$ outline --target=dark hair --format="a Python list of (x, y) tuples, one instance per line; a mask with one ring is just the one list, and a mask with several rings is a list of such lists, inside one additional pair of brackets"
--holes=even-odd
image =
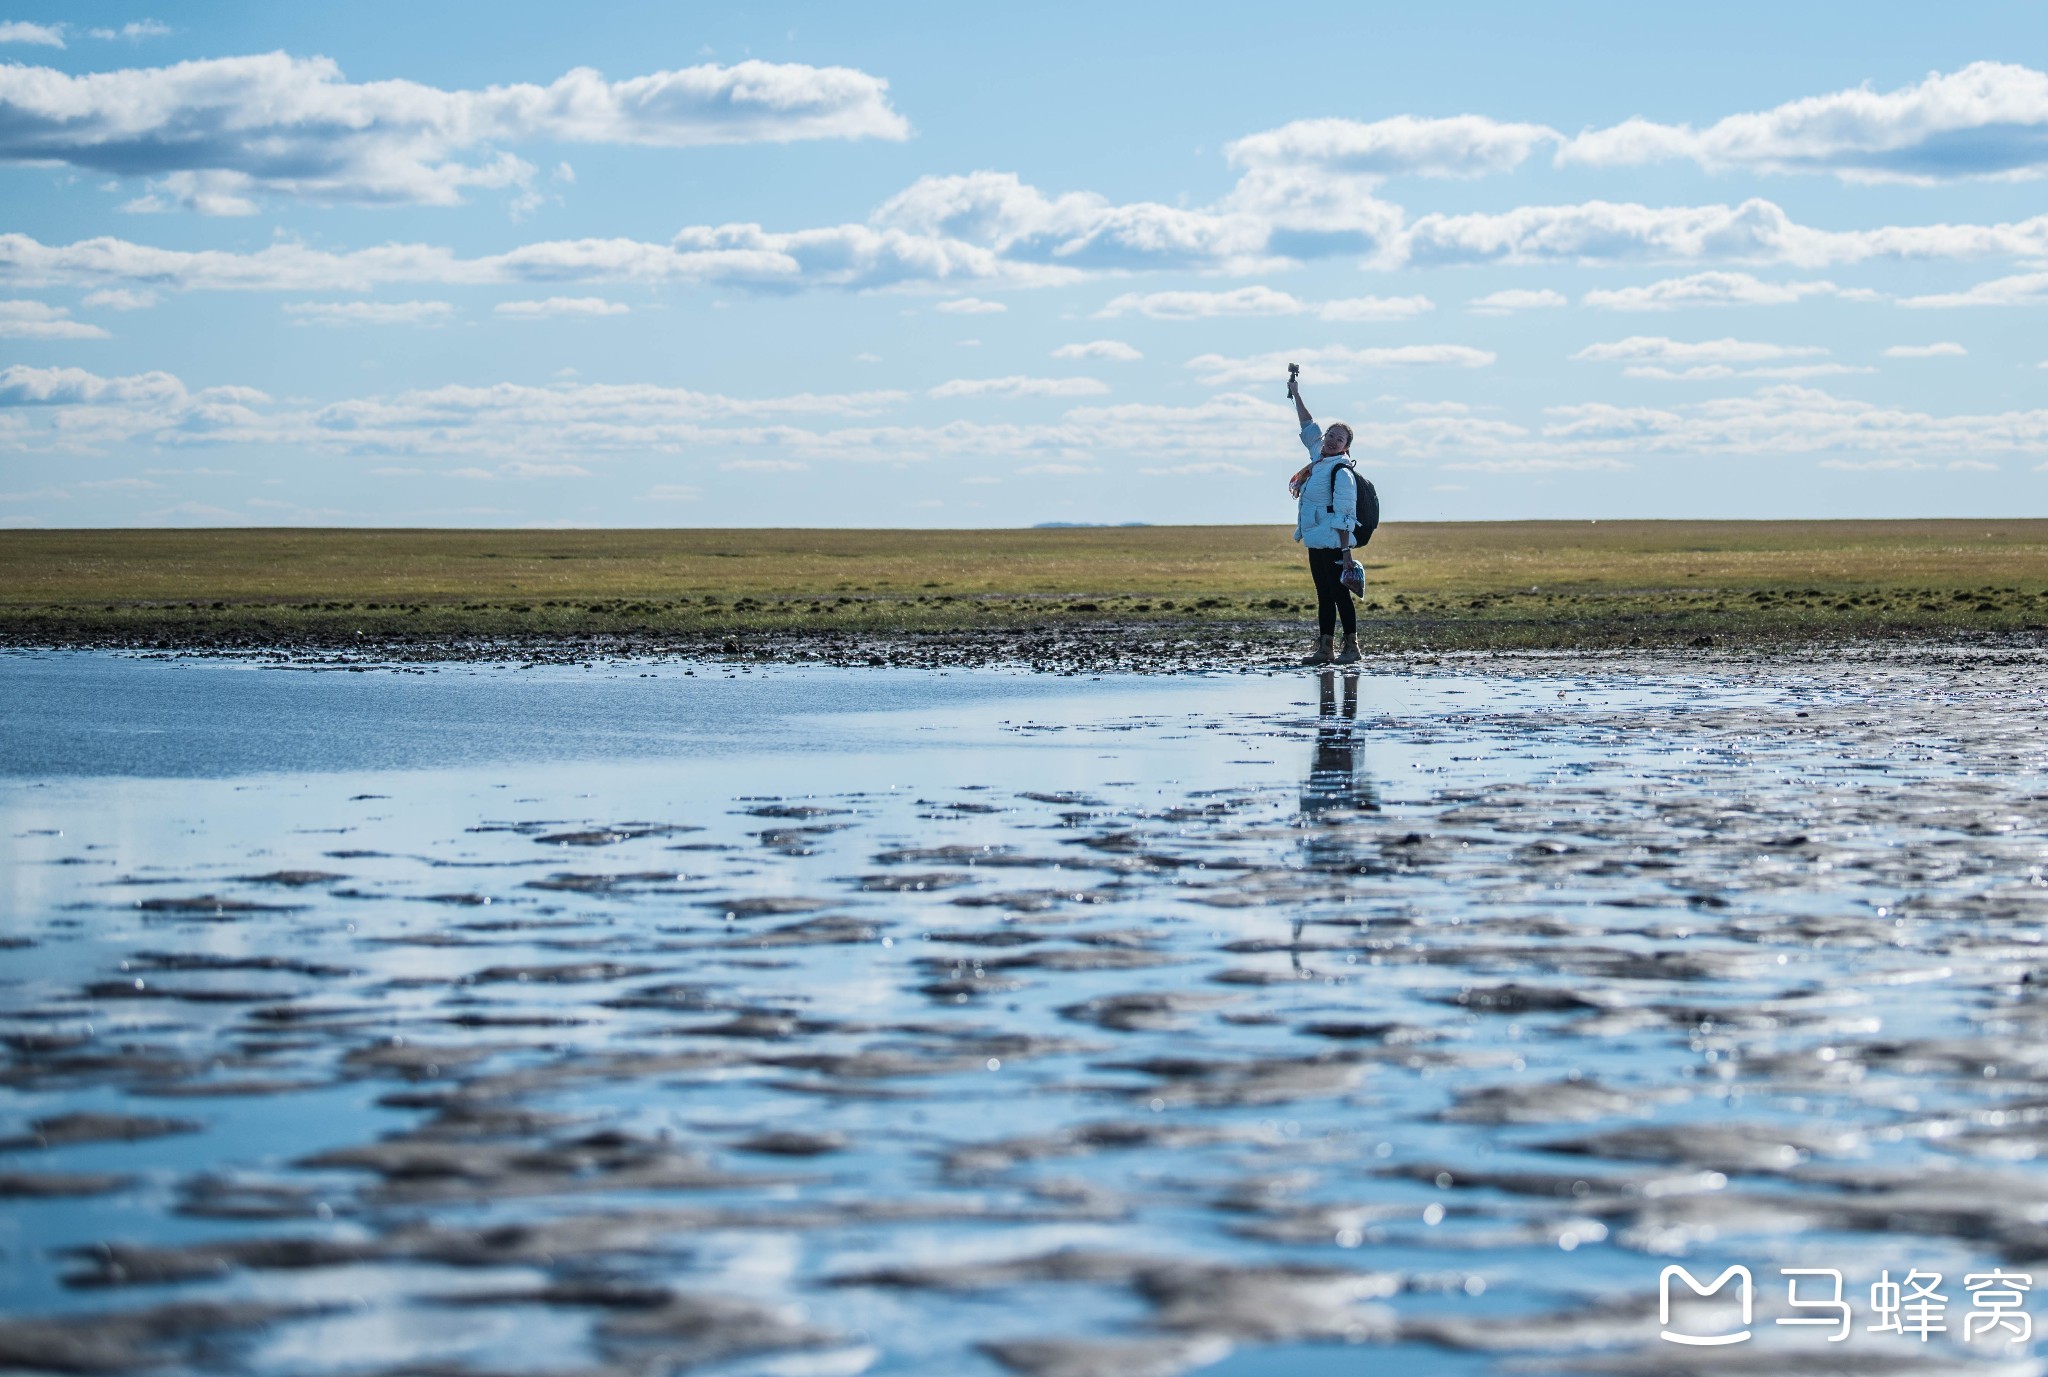
[(1332, 438), (1336, 432), (1342, 431), (1344, 439), (1344, 448), (1336, 452), (1345, 452), (1356, 435), (1348, 424), (1338, 421), (1331, 423), (1325, 430), (1325, 439)]

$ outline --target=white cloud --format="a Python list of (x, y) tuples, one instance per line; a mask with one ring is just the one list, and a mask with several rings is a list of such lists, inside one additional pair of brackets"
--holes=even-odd
[(1244, 316), (1286, 316), (1307, 314), (1310, 305), (1289, 294), (1259, 284), (1226, 291), (1165, 291), (1150, 293), (1125, 293), (1114, 298), (1095, 314), (1097, 318), (1113, 318), (1134, 312), (1156, 319), (1186, 320)]
[(1676, 368), (1659, 365), (1633, 365), (1622, 369), (1622, 375), (1631, 378), (1664, 381), (1713, 381), (1731, 378), (1757, 378), (1787, 380), (1800, 380), (1820, 377), (1873, 373), (1875, 368), (1835, 363), (1736, 368), (1721, 364), (1707, 364)]
[(127, 22), (118, 29), (101, 27), (89, 30), (90, 36), (100, 40), (116, 40), (139, 41), (143, 39), (166, 36), (172, 32), (169, 26), (156, 19)]
[(447, 301), (407, 301), (403, 302), (286, 303), (281, 309), (299, 325), (345, 326), (364, 325), (436, 325), (444, 323), (453, 316), (454, 306)]
[(152, 308), (158, 303), (158, 296), (154, 291), (120, 288), (110, 288), (90, 292), (83, 298), (83, 304), (89, 308), (123, 311)]
[(1559, 162), (1608, 167), (1637, 165), (1671, 159), (1691, 159), (1709, 171), (1744, 170), (1785, 173), (1827, 173), (1851, 181), (1897, 181), (1927, 184), (1958, 179), (2037, 177), (2048, 171), (2048, 74), (2012, 64), (1979, 61), (1951, 74), (1932, 73), (1920, 83), (1880, 95), (1866, 87), (1788, 102), (1766, 111), (1727, 117), (1702, 130), (1638, 119), (1576, 136), (1560, 149)]
[(1776, 384), (1748, 396), (1722, 398), (1670, 408), (1621, 408), (1599, 403), (1548, 408), (1552, 422), (1541, 431), (1544, 441), (1609, 453), (1668, 454), (1690, 458), (1715, 453), (1836, 455), (1840, 452), (1874, 453), (1883, 459), (1982, 457), (2005, 454), (2048, 454), (2048, 409), (1940, 416), (1896, 406), (1835, 397), (1823, 391), (1792, 384)]
[(560, 317), (597, 317), (629, 314), (631, 309), (627, 304), (596, 297), (556, 297), (539, 300), (518, 300), (498, 303), (493, 309), (496, 314), (513, 318), (532, 319)]
[(1190, 360), (1186, 366), (1196, 372), (1201, 382), (1212, 387), (1247, 383), (1284, 382), (1288, 362), (1303, 364), (1306, 385), (1345, 381), (1353, 369), (1418, 366), (1484, 367), (1495, 363), (1497, 356), (1490, 351), (1460, 345), (1433, 344), (1354, 349), (1342, 345), (1240, 357), (1206, 354)]
[(133, 206), (144, 211), (178, 205), (214, 214), (250, 213), (259, 193), (329, 202), (452, 205), (471, 187), (525, 186), (535, 170), (496, 146), (527, 141), (680, 147), (825, 138), (906, 138), (909, 126), (887, 103), (887, 82), (857, 70), (749, 61), (731, 67), (699, 66), (610, 83), (592, 68), (575, 69), (547, 86), (518, 84), (455, 92), (400, 79), (352, 84), (330, 59), (272, 53), (73, 76), (50, 68), (0, 65), (0, 161), (61, 162), (115, 176), (152, 178), (152, 191)]
[(766, 287), (809, 286), (869, 287), (953, 278), (1039, 282), (1069, 281), (1077, 275), (1068, 270), (1007, 264), (984, 248), (853, 226), (771, 235), (756, 225), (687, 229), (670, 245), (620, 239), (558, 240), (526, 244), (502, 254), (464, 260), (444, 246), (393, 243), (341, 254), (286, 240), (252, 252), (160, 249), (106, 236), (63, 246), (44, 245), (23, 234), (0, 234), (0, 281), (22, 285), (131, 285), (216, 290), (360, 291), (393, 284), (452, 286), (581, 282), (724, 283)]
[(182, 400), (187, 394), (181, 381), (169, 373), (153, 372), (108, 379), (79, 368), (37, 368), (16, 364), (0, 370), (0, 407), (29, 406), (57, 406), (105, 403), (152, 403)]
[(1015, 375), (995, 378), (951, 380), (930, 389), (928, 395), (935, 398), (994, 396), (999, 397), (1072, 397), (1104, 394), (1110, 390), (1107, 385), (1096, 379), (1084, 377), (1050, 378)]
[(1412, 295), (1403, 297), (1367, 297), (1335, 299), (1321, 303), (1314, 311), (1318, 319), (1334, 323), (1404, 320), (1434, 309), (1434, 303), (1426, 296)]
[(1920, 309), (1934, 309), (1992, 305), (2048, 305), (2048, 272), (2031, 272), (1986, 281), (1961, 292), (1919, 295), (1901, 299), (1899, 305)]
[(1437, 177), (1471, 177), (1515, 168), (1539, 148), (1560, 142), (1563, 136), (1546, 126), (1502, 122), (1474, 115), (1435, 119), (1404, 115), (1369, 123), (1333, 118), (1303, 120), (1238, 139), (1225, 147), (1232, 165), (1247, 168), (1303, 166), (1374, 178), (1402, 175)]
[(1392, 237), (1382, 258), (1387, 265), (1431, 266), (1486, 263), (1678, 263), (1701, 262), (1781, 263), (1807, 267), (1885, 259), (1937, 259), (2006, 256), (2033, 258), (2048, 256), (2048, 215), (1993, 225), (1882, 226), (1865, 230), (1827, 231), (1797, 224), (1774, 202), (1753, 197), (1736, 206), (1650, 207), (1638, 204), (1592, 201), (1579, 204), (1519, 207), (1502, 213), (1426, 214)]
[(62, 34), (64, 24), (46, 25), (22, 21), (0, 22), (0, 44), (20, 44), (56, 47), (60, 49), (66, 47)]
[(1197, 210), (1144, 202), (1118, 205), (1091, 193), (1067, 193), (1052, 198), (1011, 174), (984, 171), (958, 176), (926, 176), (884, 203), (869, 220), (875, 230), (919, 241), (969, 246), (1020, 269), (1028, 265), (1073, 276), (1085, 270), (1197, 267), (1255, 263), (1268, 256), (1273, 218), (1230, 205)]
[(782, 474), (806, 472), (810, 466), (800, 461), (777, 459), (730, 460), (719, 465), (721, 470), (730, 471)]
[(1596, 289), (1585, 293), (1581, 303), (1590, 307), (1624, 311), (1660, 311), (1692, 306), (1768, 305), (1795, 303), (1808, 297), (1827, 296), (1876, 299), (1877, 293), (1859, 289), (1845, 290), (1827, 281), (1767, 282), (1745, 272), (1709, 271), (1701, 273), (1618, 289)]
[(1143, 358), (1142, 353), (1131, 344), (1115, 340), (1104, 339), (1093, 341), (1067, 344), (1052, 350), (1051, 357), (1071, 360), (1092, 359), (1102, 359), (1120, 361), (1135, 361)]
[(989, 314), (1006, 312), (1008, 308), (1005, 304), (976, 298), (970, 296), (945, 300), (937, 303), (934, 309), (939, 312), (949, 314)]
[[(161, 447), (256, 445), (266, 452), (361, 456), (387, 466), (433, 456), (460, 476), (482, 479), (579, 477), (599, 460), (662, 454), (686, 465), (801, 453), (809, 462), (912, 462), (973, 454), (1024, 471), (1046, 465), (1097, 466), (1112, 455), (1171, 455), (1174, 466), (1227, 464), (1277, 476), (1292, 466), (1275, 447), (1294, 431), (1293, 410), (1271, 392), (1225, 392), (1192, 405), (1082, 404), (1049, 421), (1029, 424), (951, 421), (933, 426), (845, 421), (906, 400), (901, 394), (740, 399), (641, 386), (590, 385), (442, 388), (319, 405), (276, 401), (251, 388), (219, 387), (193, 392), (167, 373), (105, 379), (78, 369), (38, 369), (17, 365), (0, 371), (0, 441), (9, 451), (92, 453), (129, 439)], [(1593, 402), (1547, 408), (1538, 427), (1437, 403), (1407, 404), (1396, 415), (1351, 415), (1356, 451), (1368, 463), (1424, 461), (1484, 472), (1537, 474), (1580, 468), (1616, 468), (1659, 455), (1688, 463), (1718, 454), (1910, 459), (1971, 469), (2013, 456), (2048, 461), (2048, 409), (1945, 416), (1845, 398), (1797, 384), (1772, 384), (1750, 394), (1654, 408)], [(649, 500), (689, 500), (698, 489), (682, 482), (649, 495)], [(837, 420), (813, 429), (794, 423), (806, 415)]]
[(1904, 359), (1942, 357), (1967, 357), (1968, 350), (1960, 343), (1948, 341), (1924, 345), (1895, 345), (1883, 350), (1885, 357)]
[(1046, 476), (1059, 477), (1092, 475), (1103, 471), (1097, 467), (1073, 463), (1052, 462), (1032, 465), (1020, 468), (1015, 472), (1020, 476)]
[(53, 340), (62, 339), (105, 339), (109, 332), (98, 326), (70, 319), (68, 309), (33, 300), (0, 300), (0, 338)]
[(1477, 314), (1490, 315), (1504, 315), (1523, 310), (1560, 308), (1569, 305), (1568, 297), (1552, 289), (1504, 289), (1476, 299), (1468, 303), (1467, 309)]
[(1096, 318), (1115, 318), (1131, 312), (1162, 320), (1188, 320), (1261, 316), (1313, 316), (1331, 322), (1351, 322), (1407, 319), (1433, 309), (1433, 304), (1426, 296), (1349, 298), (1315, 304), (1260, 284), (1222, 291), (1186, 290), (1120, 294), (1095, 313)]
[(1441, 465), (1444, 470), (1452, 472), (1475, 472), (1496, 474), (1537, 475), (1564, 472), (1602, 471), (1619, 472), (1630, 470), (1634, 465), (1609, 457), (1525, 457), (1454, 461)]
[(523, 478), (591, 477), (591, 471), (580, 465), (569, 463), (540, 463), (528, 461), (510, 461), (500, 466), (499, 472), (508, 477)]
[[(464, 259), (444, 245), (394, 243), (339, 253), (285, 239), (251, 252), (166, 250), (109, 236), (50, 246), (21, 233), (0, 234), (0, 284), (358, 293), (394, 283), (452, 286), (634, 282), (728, 285), (775, 291), (812, 287), (864, 290), (910, 285), (1054, 286), (1142, 270), (1260, 271), (1298, 258), (1357, 251), (1386, 267), (1488, 262), (1655, 262), (1709, 259), (1807, 264), (1887, 258), (2048, 257), (2048, 214), (2014, 224), (1899, 227), (1837, 232), (1800, 227), (1767, 200), (1728, 206), (1657, 208), (1606, 203), (1528, 207), (1497, 214), (1423, 217), (1402, 231), (1400, 209), (1374, 201), (1369, 213), (1346, 202), (1318, 219), (1301, 199), (1277, 195), (1269, 206), (1242, 185), (1215, 208), (1193, 211), (1144, 203), (1121, 206), (1078, 192), (1053, 199), (1005, 174), (980, 173), (922, 180), (880, 207), (868, 223), (774, 232), (754, 223), (688, 226), (666, 244), (616, 238), (539, 241), (493, 255)], [(1314, 304), (1262, 286), (1226, 292), (1127, 294), (1113, 305), (1182, 319), (1248, 313), (1315, 315), (1326, 320), (1399, 319), (1430, 309), (1427, 297), (1359, 298)]]
[(1751, 363), (1827, 354), (1828, 350), (1815, 346), (1791, 346), (1726, 338), (1695, 342), (1683, 342), (1664, 337), (1632, 336), (1621, 340), (1587, 346), (1570, 357), (1576, 361), (1651, 363), (1683, 365)]
[(886, 392), (741, 398), (640, 384), (444, 386), (323, 404), (279, 403), (253, 388), (217, 387), (190, 393), (178, 378), (162, 372), (107, 379), (80, 369), (43, 369), (17, 365), (0, 370), (0, 419), (7, 408), (34, 408), (52, 417), (45, 428), (0, 420), (0, 448), (93, 451), (132, 438), (163, 446), (258, 444), (315, 453), (352, 454), (388, 460), (427, 454), (504, 464), (580, 463), (599, 454), (682, 453), (707, 443), (747, 450), (817, 448), (824, 442), (795, 424), (802, 418), (873, 416), (905, 403), (905, 393)]
[(1934, 470), (1938, 465), (1908, 458), (1877, 458), (1857, 461), (1839, 459), (1822, 460), (1817, 467), (1830, 470), (1858, 472), (1908, 472)]
[(1258, 471), (1243, 465), (1217, 461), (1169, 467), (1148, 467), (1137, 470), (1141, 475), (1160, 477), (1203, 476), (1234, 476), (1253, 477), (1258, 476)]

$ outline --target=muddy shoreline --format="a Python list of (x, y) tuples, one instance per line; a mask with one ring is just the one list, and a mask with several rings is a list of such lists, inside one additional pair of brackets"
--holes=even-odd
[[(851, 633), (820, 629), (638, 633), (392, 635), (322, 630), (281, 632), (172, 626), (58, 635), (0, 627), (0, 651), (89, 651), (280, 660), (315, 665), (478, 663), (577, 664), (628, 661), (944, 669), (1006, 669), (1065, 674), (1273, 671), (1302, 667), (1314, 632), (1293, 622), (1172, 624), (1106, 621), (1074, 625)], [(1884, 637), (1677, 635), (1652, 640), (1639, 634), (1588, 635), (1578, 626), (1557, 627), (1555, 636), (1522, 635), (1500, 645), (1451, 624), (1406, 623), (1392, 628), (1368, 624), (1361, 632), (1366, 667), (1383, 671), (1447, 659), (1461, 663), (1499, 662), (1528, 668), (1548, 663), (1596, 664), (1607, 670), (1654, 673), (1707, 664), (1863, 661), (1924, 666), (2035, 661), (2048, 651), (2048, 634), (2035, 631), (1924, 633)]]
[[(359, 652), (148, 661), (132, 655), (0, 655), (15, 723), (81, 719), (59, 758), (0, 784), (13, 888), (0, 1019), (0, 1186), (35, 1244), (0, 1252), (0, 1367), (101, 1372), (560, 1374), (623, 1377), (748, 1362), (747, 1372), (1072, 1375), (1396, 1371), (1427, 1377), (1672, 1372), (1655, 1293), (1666, 1264), (1840, 1267), (1859, 1311), (1851, 1340), (1775, 1330), (1785, 1292), (1757, 1290), (1775, 1373), (2032, 1372), (1948, 1340), (1905, 1367), (1861, 1306), (1880, 1268), (1962, 1275), (2048, 1257), (2042, 974), (2048, 828), (2039, 650), (1891, 644), (1817, 653), (1442, 654), (1353, 675), (1229, 674), (1100, 682), (711, 662), (560, 664), (408, 664)], [(116, 754), (204, 747), (209, 733), (258, 738), (234, 766), (121, 770)], [(589, 723), (588, 750), (547, 754), (547, 739)], [(340, 672), (247, 674), (256, 662)]]

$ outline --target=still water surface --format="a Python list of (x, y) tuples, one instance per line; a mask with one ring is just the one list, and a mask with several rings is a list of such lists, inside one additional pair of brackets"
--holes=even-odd
[[(2039, 980), (2048, 838), (2042, 670), (2030, 663), (1933, 668), (1837, 663), (1640, 675), (1562, 663), (1401, 674), (1103, 678), (627, 665), (345, 673), (63, 654), (0, 658), (0, 1139), (0, 1310), (58, 1322), (0, 1327), (0, 1363), (240, 1372), (993, 1373), (1210, 1373), (1811, 1371), (1824, 1335), (1787, 1326), (1782, 1266), (1841, 1269), (1859, 1332), (1829, 1351), (1830, 1372), (2042, 1371), (2031, 1344), (1962, 1336), (1966, 1276), (2048, 1257), (2048, 1048)], [(1756, 1339), (1688, 1354), (1658, 1339), (1657, 1272), (1676, 1259), (1704, 1278), (1738, 1261), (1758, 1276)], [(1870, 1283), (1917, 1268), (1946, 1275), (1950, 1326), (1922, 1341), (1866, 1331)]]

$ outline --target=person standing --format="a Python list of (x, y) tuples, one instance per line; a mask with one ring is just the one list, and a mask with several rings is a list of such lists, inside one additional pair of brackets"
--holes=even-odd
[[(1299, 503), (1294, 539), (1305, 546), (1317, 598), (1318, 637), (1310, 664), (1355, 663), (1361, 658), (1356, 635), (1356, 609), (1341, 578), (1351, 556), (1358, 497), (1357, 482), (1349, 460), (1352, 432), (1348, 425), (1335, 421), (1325, 430), (1317, 425), (1299, 393), (1298, 379), (1290, 372), (1288, 392), (1301, 424), (1300, 437), (1312, 460), (1289, 484)], [(1333, 651), (1334, 632), (1340, 619), (1345, 637), (1341, 653)]]

